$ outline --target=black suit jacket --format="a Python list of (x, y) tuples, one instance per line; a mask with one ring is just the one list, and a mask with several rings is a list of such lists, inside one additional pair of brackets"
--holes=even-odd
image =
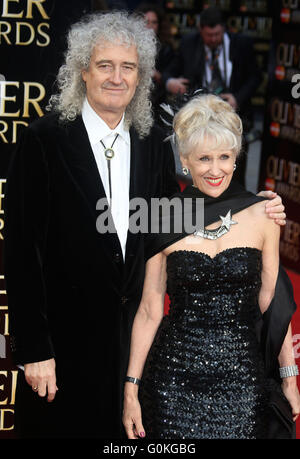
[[(235, 96), (239, 107), (239, 112), (244, 119), (251, 116), (251, 106), (250, 101), (261, 81), (261, 73), (257, 65), (251, 38), (238, 34), (229, 34), (230, 42), (230, 53), (229, 58), (232, 63), (232, 73), (228, 90)], [(163, 78), (165, 82), (172, 77), (183, 77), (190, 80), (190, 89), (194, 90), (202, 87), (203, 78), (205, 69), (205, 50), (202, 38), (198, 31), (183, 37), (176, 55), (164, 73)]]
[[(5, 273), (7, 288), (12, 348), (16, 363), (26, 363), (55, 358), (57, 367), (57, 383), (59, 390), (51, 408), (32, 391), (25, 383), (19, 393), (19, 407), (28, 403), (30, 411), (16, 416), (16, 423), (20, 422), (22, 432), (32, 423), (33, 435), (38, 435), (34, 417), (38, 418), (41, 434), (57, 435), (119, 437), (122, 431), (121, 416), (123, 381), (127, 366), (132, 322), (141, 297), (144, 275), (144, 254), (143, 235), (128, 233), (125, 264), (117, 234), (99, 234), (96, 229), (96, 221), (100, 212), (96, 210), (96, 201), (106, 196), (81, 115), (74, 122), (60, 123), (56, 115), (48, 115), (31, 124), (24, 132), (13, 158), (8, 178), (6, 198)], [(152, 197), (171, 196), (178, 188), (171, 145), (163, 142), (164, 135), (156, 126), (148, 137), (142, 140), (131, 127), (130, 198), (142, 197), (148, 200)]]

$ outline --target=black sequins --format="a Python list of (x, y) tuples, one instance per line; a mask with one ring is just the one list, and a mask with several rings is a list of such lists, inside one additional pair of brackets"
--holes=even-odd
[(168, 292), (171, 301), (169, 315), (164, 317), (148, 356), (144, 371), (140, 393), (144, 425), (148, 438), (184, 439), (225, 438), (237, 439), (264, 438), (267, 412), (267, 397), (263, 363), (255, 330), (256, 321), (260, 313), (257, 302), (258, 295), (261, 284), (261, 251), (254, 248), (246, 247), (227, 249), (213, 258), (201, 252), (177, 251), (169, 255), (167, 263), (168, 283)]

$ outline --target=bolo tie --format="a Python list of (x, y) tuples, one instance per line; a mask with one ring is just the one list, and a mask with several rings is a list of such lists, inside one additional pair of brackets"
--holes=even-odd
[(113, 142), (111, 146), (111, 147), (106, 148), (106, 147), (102, 140), (100, 140), (101, 143), (104, 148), (104, 154), (106, 158), (107, 162), (108, 171), (109, 183), (110, 203), (110, 207), (112, 207), (112, 192), (111, 173), (111, 161), (115, 154), (113, 148), (114, 145), (119, 135), (118, 133), (117, 133)]

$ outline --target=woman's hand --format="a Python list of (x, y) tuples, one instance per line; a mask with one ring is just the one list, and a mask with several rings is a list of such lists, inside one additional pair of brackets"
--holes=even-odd
[(286, 215), (284, 211), (285, 209), (284, 205), (282, 204), (282, 200), (280, 196), (276, 193), (271, 191), (262, 191), (257, 194), (270, 200), (266, 203), (266, 211), (269, 217), (274, 219), (276, 224), (283, 226), (286, 224)]
[[(284, 378), (283, 382), (282, 383), (282, 389), (285, 396), (289, 402), (292, 409), (293, 419), (295, 422), (300, 413), (300, 396), (299, 391), (297, 386), (296, 377), (292, 377), (290, 378)], [(289, 380), (293, 378), (293, 380)]]
[(137, 396), (131, 396), (133, 395), (127, 396), (125, 393), (124, 399), (123, 422), (126, 432), (129, 439), (136, 439), (145, 437), (145, 431), (142, 422), (141, 407)]

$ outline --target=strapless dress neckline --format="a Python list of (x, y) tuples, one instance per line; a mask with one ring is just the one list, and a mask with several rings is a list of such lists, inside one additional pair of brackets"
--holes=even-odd
[(239, 250), (248, 250), (253, 251), (258, 253), (262, 253), (262, 250), (255, 247), (245, 246), (236, 246), (238, 247), (233, 247), (227, 248), (219, 252), (214, 256), (212, 256), (205, 252), (192, 250), (179, 249), (174, 251), (167, 255), (167, 258), (170, 258), (172, 255), (177, 254), (199, 254), (204, 256), (212, 260), (222, 255), (229, 254), (232, 252), (230, 251)]

